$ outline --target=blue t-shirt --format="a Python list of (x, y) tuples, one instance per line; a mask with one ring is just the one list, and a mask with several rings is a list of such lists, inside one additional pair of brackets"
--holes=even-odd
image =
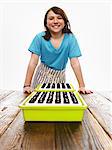
[(57, 48), (56, 48), (52, 45), (51, 40), (48, 41), (43, 38), (42, 36), (45, 35), (45, 32), (40, 32), (42, 33), (37, 34), (34, 38), (28, 50), (31, 52), (36, 54), (40, 56), (41, 62), (48, 66), (49, 67), (56, 70), (61, 70), (65, 69), (68, 59), (69, 58), (77, 57), (81, 56), (81, 52), (79, 46), (75, 37), (74, 34), (68, 33), (70, 34), (66, 33), (65, 32), (64, 37), (59, 47)]

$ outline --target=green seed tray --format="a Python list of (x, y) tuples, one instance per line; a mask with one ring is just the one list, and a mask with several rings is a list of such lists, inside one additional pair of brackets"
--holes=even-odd
[[(87, 104), (84, 101), (82, 97), (78, 92), (74, 90), (74, 92), (75, 96), (80, 104), (81, 105), (74, 105), (76, 104), (70, 105), (69, 104), (63, 105), (58, 104), (54, 105), (51, 104), (47, 105), (41, 105), (43, 104), (39, 105), (38, 104), (36, 105), (29, 105), (28, 103), (31, 98), (35, 95), (37, 91), (32, 92), (19, 106), (20, 109), (22, 109), (23, 115), (25, 121), (82, 121), (83, 119), (84, 112), (87, 108)], [(67, 92), (66, 90), (65, 92)]]
[(70, 88), (71, 89), (66, 88), (68, 89), (56, 89), (50, 88), (52, 89), (48, 88), (43, 89), (45, 88), (41, 88), (43, 84), (41, 84), (37, 85), (37, 87), (35, 89), (35, 91), (39, 91), (48, 92), (54, 91), (55, 92), (61, 91), (59, 92), (65, 92), (69, 91), (67, 92), (72, 91), (73, 92), (75, 90), (72, 84), (69, 84)]

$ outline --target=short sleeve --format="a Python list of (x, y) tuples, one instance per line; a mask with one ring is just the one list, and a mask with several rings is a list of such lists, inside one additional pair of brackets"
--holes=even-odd
[(77, 40), (73, 34), (69, 35), (71, 36), (69, 42), (69, 58), (78, 57), (82, 56), (79, 46)]
[(36, 54), (40, 56), (41, 54), (40, 48), (41, 46), (41, 41), (39, 37), (38, 36), (37, 34), (32, 41), (28, 49), (29, 51)]

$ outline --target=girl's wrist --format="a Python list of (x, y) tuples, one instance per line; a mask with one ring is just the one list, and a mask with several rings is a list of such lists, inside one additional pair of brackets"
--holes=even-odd
[(85, 86), (79, 86), (79, 88), (85, 88)]
[(28, 87), (30, 87), (30, 84), (26, 84), (28, 85), (24, 85), (23, 88)]

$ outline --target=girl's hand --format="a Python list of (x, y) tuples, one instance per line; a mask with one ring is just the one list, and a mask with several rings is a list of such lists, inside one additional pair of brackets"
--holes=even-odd
[(25, 93), (29, 93), (29, 94), (35, 90), (31, 87), (29, 86), (25, 87), (23, 87), (23, 92)]
[(84, 94), (89, 94), (94, 93), (90, 90), (85, 89), (85, 87), (80, 87), (78, 91), (79, 93)]

